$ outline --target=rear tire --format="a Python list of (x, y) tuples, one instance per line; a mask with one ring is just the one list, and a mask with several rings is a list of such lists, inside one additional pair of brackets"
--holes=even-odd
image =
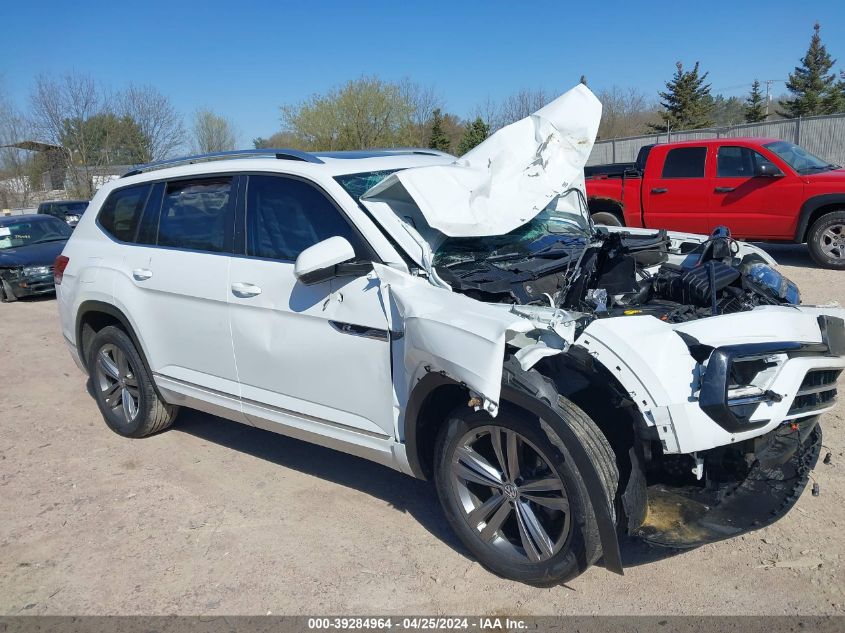
[(620, 216), (612, 212), (606, 212), (601, 212), (592, 213), (591, 216), (594, 224), (608, 226), (624, 226), (623, 222)]
[(807, 241), (811, 257), (819, 265), (826, 268), (840, 270), (845, 269), (845, 210), (838, 210), (826, 214), (817, 219), (810, 228), (807, 235)]
[(120, 435), (127, 437), (140, 438), (163, 430), (172, 424), (178, 412), (177, 406), (167, 404), (159, 397), (143, 362), (130, 337), (118, 327), (108, 326), (96, 333), (90, 343), (87, 361), (95, 400), (109, 428)]
[[(447, 519), (461, 540), (483, 566), (499, 576), (537, 586), (550, 586), (562, 583), (580, 574), (599, 559), (602, 554), (598, 527), (583, 479), (559, 437), (550, 438), (551, 427), (542, 427), (536, 418), (518, 409), (503, 407), (495, 419), (482, 411), (461, 407), (453, 412), (439, 432), (435, 452), (434, 477), (439, 497)], [(561, 397), (558, 404), (559, 412), (576, 433), (600, 473), (608, 500), (613, 500), (619, 482), (615, 456), (605, 437), (588, 416), (571, 402)], [(516, 458), (517, 478), (513, 477), (513, 454)], [(478, 477), (479, 463), (483, 473)]]

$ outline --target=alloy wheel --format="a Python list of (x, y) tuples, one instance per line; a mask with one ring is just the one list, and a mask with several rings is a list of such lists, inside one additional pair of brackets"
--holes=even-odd
[(123, 418), (124, 423), (132, 423), (138, 414), (140, 394), (135, 370), (126, 354), (118, 347), (112, 344), (106, 344), (101, 347), (96, 358), (96, 371), (97, 381), (101, 396), (106, 406)]
[(820, 236), (820, 248), (825, 255), (833, 259), (845, 260), (845, 225), (841, 224), (833, 224), (825, 229)]
[(537, 563), (548, 560), (563, 548), (570, 533), (571, 519), (569, 502), (564, 482), (551, 465), (550, 459), (525, 437), (509, 428), (492, 425), (472, 429), (461, 438), (452, 456), (451, 467), (451, 489), (464, 513), (464, 519), (485, 545), (521, 562)]

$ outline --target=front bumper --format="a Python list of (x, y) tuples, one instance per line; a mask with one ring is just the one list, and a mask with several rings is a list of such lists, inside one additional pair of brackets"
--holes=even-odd
[(656, 545), (679, 548), (690, 548), (722, 540), (772, 524), (783, 516), (794, 506), (807, 484), (810, 472), (816, 464), (822, 444), (822, 435), (817, 416), (784, 425), (757, 439), (753, 462), (744, 479), (701, 488), (693, 486), (675, 487), (659, 484), (648, 487), (648, 509), (645, 522), (632, 533)]
[(55, 285), (52, 270), (52, 266), (49, 273), (33, 275), (22, 275), (0, 274), (0, 281), (7, 296), (12, 299), (49, 294), (55, 292)]

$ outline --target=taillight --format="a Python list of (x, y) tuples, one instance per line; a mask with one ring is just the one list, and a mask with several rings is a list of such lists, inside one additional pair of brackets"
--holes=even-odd
[(56, 259), (54, 265), (54, 281), (56, 285), (60, 285), (62, 281), (64, 272), (69, 262), (69, 258), (63, 255), (59, 255)]

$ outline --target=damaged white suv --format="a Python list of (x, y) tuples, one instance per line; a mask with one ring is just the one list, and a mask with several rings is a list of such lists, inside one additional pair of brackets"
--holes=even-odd
[(760, 249), (734, 241), (724, 229), (708, 237), (594, 227), (583, 199), (583, 167), (595, 137), (601, 105), (582, 85), (527, 118), (501, 130), (460, 159), (424, 149), (315, 154), (267, 149), (147, 165), (100, 189), (54, 267), (63, 332), (72, 355), (91, 380), (96, 401), (110, 429), (137, 438), (167, 428), (182, 405), (352, 453), (416, 477), (434, 479), (447, 520), (477, 559), (496, 574), (539, 586), (557, 583), (577, 575), (603, 556), (606, 568), (622, 573), (618, 534), (629, 533), (666, 546), (693, 547), (768, 524), (784, 514), (803, 490), (822, 443), (818, 417), (833, 406), (837, 378), (845, 365), (845, 311), (835, 306), (801, 306), (797, 289)]

